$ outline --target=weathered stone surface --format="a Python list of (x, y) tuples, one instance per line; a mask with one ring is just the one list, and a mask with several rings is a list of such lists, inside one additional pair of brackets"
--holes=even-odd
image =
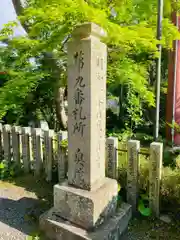
[(107, 57), (107, 48), (105, 44), (100, 41), (100, 37), (104, 31), (98, 26), (92, 23), (87, 23), (76, 28), (72, 36), (74, 36), (68, 46), (68, 180), (69, 184), (82, 189), (91, 190), (96, 187), (96, 183), (99, 179), (103, 179), (105, 176), (105, 136), (106, 102), (106, 79)]
[(11, 126), (7, 124), (3, 126), (3, 138), (4, 154), (4, 158), (9, 164), (11, 161)]
[(53, 140), (55, 135), (54, 130), (50, 130), (48, 131), (44, 131), (44, 142), (45, 158), (45, 169), (46, 175), (46, 179), (49, 183), (52, 179), (52, 174), (53, 158), (54, 154), (53, 149)]
[(123, 203), (121, 207), (116, 213), (115, 215), (102, 224), (99, 228), (94, 231), (88, 231), (78, 227), (78, 226), (71, 223), (61, 218), (54, 215), (53, 214), (54, 210), (53, 208), (51, 209), (40, 217), (40, 226), (41, 230), (46, 230), (46, 234), (49, 239), (52, 240), (127, 240), (127, 234), (126, 236), (127, 231), (128, 223), (131, 217), (131, 206), (127, 204)]
[(160, 211), (160, 187), (162, 171), (162, 167), (163, 151), (163, 145), (162, 143), (154, 142), (150, 144), (150, 152), (149, 171), (149, 206), (154, 216), (159, 217)]
[(22, 155), (24, 171), (27, 173), (30, 172), (30, 167), (31, 153), (30, 149), (31, 149), (30, 139), (31, 133), (31, 128), (29, 127), (24, 127), (26, 128), (22, 128)]
[[(86, 229), (90, 229), (91, 228), (96, 227), (102, 223), (106, 219), (114, 214), (116, 210), (117, 206), (117, 194), (118, 190), (117, 181), (108, 178), (104, 178), (104, 180), (97, 184), (97, 188), (93, 191), (88, 191), (80, 189), (77, 189), (71, 186), (70, 187), (66, 181), (62, 185), (58, 184), (54, 186), (54, 210), (56, 214)], [(100, 186), (98, 189), (98, 185)]]
[(170, 216), (166, 215), (161, 215), (160, 218), (160, 220), (168, 224), (170, 224), (172, 220)]
[(82, 39), (88, 37), (90, 35), (95, 36), (99, 38), (106, 37), (107, 35), (107, 34), (100, 26), (93, 23), (83, 23), (85, 24), (81, 24), (77, 26), (75, 30), (72, 34), (74, 36), (78, 39), (78, 38)]
[(127, 201), (131, 206), (132, 204), (132, 210), (134, 214), (137, 212), (138, 193), (138, 186), (139, 168), (139, 155), (140, 145), (140, 141), (134, 140), (129, 140), (128, 143), (128, 158), (127, 177)]
[(40, 175), (41, 171), (43, 167), (43, 156), (42, 141), (42, 137), (41, 139), (42, 134), (42, 130), (38, 128), (34, 128), (36, 129), (32, 129), (31, 135), (32, 137), (32, 146), (34, 162), (34, 169), (35, 175)]
[(57, 149), (58, 147), (57, 154), (58, 171), (58, 178), (59, 182), (65, 181), (63, 180), (68, 176), (66, 176), (68, 168), (67, 159), (67, 149), (62, 147), (61, 144), (62, 141), (67, 139), (68, 137), (67, 131), (62, 131), (57, 134), (58, 144)]
[(92, 23), (87, 23), (77, 27), (72, 34), (72, 38), (68, 45), (68, 181), (54, 186), (54, 207), (48, 213), (41, 217), (40, 222), (41, 227), (51, 239), (58, 240), (81, 240), (86, 239), (103, 240), (118, 240), (127, 227), (131, 214), (131, 207), (126, 205), (116, 215), (118, 187), (117, 181), (113, 179), (105, 178), (105, 149), (106, 139), (105, 135), (106, 123), (106, 81), (107, 59), (107, 46), (101, 42), (100, 37), (106, 36), (104, 30)]
[(13, 126), (12, 129), (12, 146), (13, 152), (12, 150), (13, 156), (13, 161), (18, 165), (20, 165), (21, 152), (20, 143), (20, 135), (22, 132), (22, 130), (20, 126)]
[(107, 167), (107, 177), (115, 179), (119, 178), (118, 177), (118, 151), (117, 153), (118, 145), (118, 138), (116, 137), (108, 137), (106, 141), (106, 151)]

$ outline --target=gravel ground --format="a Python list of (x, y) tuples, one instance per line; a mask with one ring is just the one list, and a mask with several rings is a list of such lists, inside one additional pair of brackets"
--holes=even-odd
[(38, 220), (41, 213), (48, 209), (50, 204), (50, 200), (49, 200), (52, 196), (52, 186), (48, 185), (48, 184), (43, 187), (41, 181), (35, 181), (35, 179), (31, 177), (25, 177), (17, 179), (16, 182), (9, 183), (0, 181), (0, 240), (23, 240), (28, 239), (28, 236), (32, 236), (39, 232), (38, 229)]
[[(35, 235), (38, 231), (38, 223), (39, 215), (47, 209), (49, 208), (52, 203), (52, 185), (48, 185), (41, 181), (35, 181), (35, 178), (30, 176), (26, 177), (19, 178), (16, 182), (10, 183), (0, 181), (0, 240), (23, 240), (28, 239), (28, 235), (29, 236)], [(144, 219), (140, 219), (138, 220), (134, 219), (131, 223), (129, 227), (129, 233), (128, 240), (180, 240), (180, 224), (166, 224), (160, 221), (156, 221)], [(41, 238), (43, 240), (45, 239), (42, 236)]]
[(31, 216), (32, 211), (37, 204), (38, 200), (35, 194), (31, 192), (26, 191), (24, 188), (15, 186), (11, 184), (5, 183), (7, 184), (1, 183), (0, 186), (0, 230), (1, 228), (0, 235), (0, 239), (5, 240), (23, 240), (28, 238), (26, 237), (30, 235), (36, 230), (36, 226), (33, 220), (30, 216)]
[(128, 240), (180, 240), (180, 227), (179, 223), (173, 224), (175, 223), (168, 224), (161, 221), (149, 220), (145, 219), (143, 220), (138, 219), (140, 220), (133, 220), (130, 225), (129, 229), (129, 233)]

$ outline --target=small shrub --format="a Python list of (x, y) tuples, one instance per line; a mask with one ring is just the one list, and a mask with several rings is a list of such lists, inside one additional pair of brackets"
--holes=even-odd
[(7, 161), (3, 160), (2, 162), (1, 160), (0, 167), (0, 180), (4, 180), (9, 174), (7, 173), (9, 173), (8, 169), (8, 165)]
[(140, 167), (139, 182), (139, 186), (140, 190), (144, 191), (148, 191), (149, 179), (149, 162), (143, 155), (140, 159)]
[(176, 166), (176, 154), (175, 154), (171, 151), (167, 149), (167, 150), (165, 149), (163, 153), (163, 164), (165, 167), (169, 166), (167, 167), (175, 168)]
[(12, 162), (13, 163), (8, 163), (8, 161), (4, 160), (0, 162), (0, 180), (3, 180), (12, 178), (18, 176), (21, 172), (22, 174), (22, 167), (18, 165), (17, 164)]
[(180, 171), (180, 154), (176, 157), (176, 161), (175, 159), (176, 163), (177, 170), (178, 168)]
[[(163, 167), (162, 171), (161, 190), (161, 204), (162, 210), (166, 210), (165, 209), (167, 206), (172, 209), (173, 209), (175, 205), (176, 207), (180, 206), (180, 171), (178, 167), (180, 165), (176, 166), (172, 169), (171, 167)], [(144, 156), (140, 156), (140, 168), (139, 183), (139, 187), (140, 193), (145, 192), (148, 194), (149, 188), (149, 160), (147, 160)], [(126, 188), (127, 174), (127, 164), (123, 164), (123, 166), (121, 165), (120, 164), (118, 181), (120, 183), (122, 187)]]
[(162, 174), (162, 178), (161, 191), (162, 199), (165, 203), (169, 201), (169, 203), (175, 203), (180, 204), (180, 172), (178, 168), (172, 170), (171, 168), (167, 167), (165, 169), (164, 167)]

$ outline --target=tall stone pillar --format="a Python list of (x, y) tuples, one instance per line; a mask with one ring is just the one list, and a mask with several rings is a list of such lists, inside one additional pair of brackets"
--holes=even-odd
[(106, 45), (100, 41), (100, 37), (105, 37), (105, 32), (96, 25), (89, 24), (78, 27), (73, 35), (73, 40), (69, 43), (68, 54), (68, 150), (69, 158), (68, 181), (71, 184), (82, 189), (91, 190), (97, 186), (97, 181), (105, 178), (105, 130), (106, 108), (106, 85), (107, 51)]
[[(107, 46), (101, 42), (101, 37), (105, 37), (105, 32), (98, 26), (92, 23), (89, 23), (78, 26), (72, 34), (72, 39), (68, 46), (68, 180), (62, 183), (54, 186), (54, 206), (48, 213), (48, 220), (44, 215), (40, 220), (41, 226), (51, 238), (61, 240), (68, 239), (76, 240), (91, 239), (97, 240), (104, 239), (120, 239), (120, 237), (127, 227), (131, 214), (131, 207), (127, 204), (123, 204), (121, 210), (117, 212), (117, 198), (118, 188), (116, 180), (105, 177), (105, 143), (106, 91)], [(51, 222), (54, 221), (53, 228)]]

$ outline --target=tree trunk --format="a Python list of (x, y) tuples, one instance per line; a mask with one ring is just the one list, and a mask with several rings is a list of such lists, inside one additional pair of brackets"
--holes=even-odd
[(64, 100), (65, 92), (65, 88), (61, 88), (63, 87), (59, 88), (58, 88), (55, 95), (56, 107), (56, 112), (57, 118), (61, 120), (60, 123), (60, 128), (64, 129), (63, 130), (67, 129), (67, 122), (68, 118), (66, 113), (65, 104), (65, 98)]
[(18, 16), (22, 13), (23, 9), (23, 1), (21, 0), (12, 0), (13, 5), (15, 9), (16, 13)]

